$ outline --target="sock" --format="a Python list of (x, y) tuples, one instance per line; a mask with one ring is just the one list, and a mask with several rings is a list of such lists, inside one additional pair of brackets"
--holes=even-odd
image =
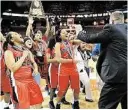
[(5, 103), (4, 105), (4, 109), (6, 107), (9, 107), (9, 103)]
[(62, 103), (60, 102), (56, 103), (60, 105)]
[(64, 97), (63, 95), (62, 100), (65, 99), (65, 95)]
[(77, 102), (78, 100), (79, 99), (74, 99), (74, 102)]
[(54, 88), (52, 89), (50, 89), (50, 101), (53, 101), (54, 96), (55, 92), (56, 89)]

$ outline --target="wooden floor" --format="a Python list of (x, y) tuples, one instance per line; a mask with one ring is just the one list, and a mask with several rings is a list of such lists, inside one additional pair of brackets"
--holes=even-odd
[[(85, 93), (84, 95), (81, 91), (79, 95), (80, 109), (98, 109), (98, 102), (100, 94), (100, 92), (97, 87), (96, 82), (95, 80), (91, 80), (91, 87), (92, 95), (94, 102), (86, 102), (85, 99)], [(42, 102), (43, 108), (48, 109), (49, 109), (48, 105), (49, 101), (49, 95), (45, 92), (43, 92), (44, 100), (43, 104)], [(71, 89), (69, 87), (69, 89), (66, 95), (66, 100), (70, 102), (72, 102), (72, 95), (73, 97), (72, 93), (73, 94)], [(72, 109), (72, 106), (71, 105), (67, 105), (61, 104), (61, 109)], [(54, 98), (54, 102), (56, 105), (56, 98)], [(121, 108), (119, 104), (118, 109), (120, 109)]]
[[(85, 95), (82, 93), (81, 92), (79, 98), (81, 99), (79, 100), (80, 104), (80, 108), (83, 109), (97, 109), (98, 108), (97, 104), (98, 106), (97, 102), (98, 104), (98, 97), (99, 99), (98, 95), (99, 97), (99, 92), (95, 90), (96, 91), (92, 91), (94, 101), (95, 102), (91, 103), (85, 101)], [(69, 100), (67, 101), (72, 102), (72, 91), (73, 90), (69, 89), (66, 95), (66, 100)], [(44, 100), (43, 104), (42, 104), (44, 108), (49, 108), (48, 105), (49, 100), (49, 96), (48, 96), (44, 98)], [(72, 109), (71, 105), (66, 105), (62, 104), (61, 107), (61, 109)], [(54, 100), (56, 105), (56, 98)]]
[[(91, 86), (92, 94), (94, 102), (90, 103), (92, 102), (86, 102), (85, 99), (85, 93), (84, 95), (81, 91), (79, 96), (80, 108), (83, 109), (98, 109), (98, 103), (99, 95), (99, 91), (96, 87), (95, 85), (95, 81), (91, 81)], [(46, 92), (43, 92), (44, 100), (43, 104), (42, 102), (43, 108), (50, 108), (48, 106), (49, 98), (49, 94), (48, 96)], [(69, 89), (66, 95), (66, 100), (70, 102), (72, 102), (72, 100), (73, 94), (71, 89), (69, 87)], [(61, 107), (61, 109), (72, 109), (71, 105), (66, 105), (62, 104)], [(54, 98), (54, 102), (56, 105), (56, 98)]]

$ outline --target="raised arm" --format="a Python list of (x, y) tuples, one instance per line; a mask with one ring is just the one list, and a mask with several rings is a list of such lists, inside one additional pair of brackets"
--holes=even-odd
[(33, 32), (33, 27), (32, 26), (33, 22), (33, 18), (31, 17), (29, 17), (28, 21), (29, 19), (28, 24), (28, 26), (26, 32), (26, 36), (30, 37), (32, 32)]
[(110, 41), (111, 39), (111, 29), (110, 25), (106, 25), (102, 31), (96, 34), (93, 34), (89, 35), (82, 31), (80, 31), (77, 37), (78, 39), (84, 41), (82, 42), (91, 43), (105, 43)]
[(22, 65), (25, 60), (25, 59), (28, 55), (28, 51), (24, 51), (23, 54), (23, 55), (16, 63), (13, 55), (13, 53), (11, 51), (7, 50), (4, 55), (5, 59), (5, 63), (8, 69), (10, 69), (13, 73), (19, 69)]
[(44, 35), (47, 37), (48, 37), (50, 29), (50, 24), (48, 18), (46, 20), (46, 31)]

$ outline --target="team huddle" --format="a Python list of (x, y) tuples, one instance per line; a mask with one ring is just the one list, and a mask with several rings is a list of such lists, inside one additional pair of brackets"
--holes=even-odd
[[(0, 48), (2, 52), (0, 58), (2, 63), (1, 72), (1, 91), (5, 96), (6, 103), (13, 103), (14, 108), (20, 109), (33, 108), (37, 109), (42, 108), (42, 104), (44, 100), (41, 90), (40, 83), (40, 77), (46, 80), (46, 88), (50, 90), (49, 94), (50, 96), (49, 107), (52, 109), (61, 109), (61, 103), (67, 104), (71, 104), (70, 102), (66, 101), (65, 96), (69, 87), (73, 90), (73, 98), (72, 109), (79, 109), (79, 103), (80, 81), (84, 86), (86, 85), (85, 89), (86, 93), (86, 101), (93, 102), (90, 88), (89, 77), (87, 73), (89, 68), (82, 65), (87, 65), (87, 60), (89, 59), (89, 55), (88, 51), (92, 51), (93, 45), (84, 43), (76, 38), (76, 34), (75, 29), (62, 29), (58, 30), (58, 36), (54, 35), (51, 39), (47, 38), (50, 28), (48, 20), (47, 20), (47, 29), (44, 35), (41, 34), (43, 33), (39, 30), (33, 33), (32, 26), (33, 21), (30, 17), (26, 33), (26, 37), (24, 37), (20, 34), (16, 32), (9, 32), (4, 38), (1, 33), (1, 46)], [(55, 93), (56, 90), (58, 90), (57, 99), (56, 105), (53, 100), (56, 94)], [(44, 40), (45, 36), (47, 40)]]

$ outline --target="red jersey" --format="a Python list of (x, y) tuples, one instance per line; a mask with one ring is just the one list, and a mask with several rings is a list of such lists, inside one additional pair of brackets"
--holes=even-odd
[[(14, 77), (16, 80), (21, 80), (26, 81), (26, 79), (29, 79), (27, 80), (32, 79), (32, 68), (31, 63), (29, 58), (27, 57), (26, 59), (20, 68), (16, 71), (15, 70)], [(9, 48), (9, 49), (13, 54), (15, 61), (17, 61), (22, 57), (23, 53), (23, 51), (19, 51), (19, 50), (13, 48)]]
[[(42, 94), (38, 85), (35, 81), (33, 77), (32, 76), (32, 69), (31, 62), (29, 57), (27, 57), (20, 68), (14, 73), (10, 75), (11, 83), (13, 88), (12, 89), (11, 96), (14, 103), (18, 103), (18, 107), (15, 108), (22, 109), (26, 109), (33, 105), (42, 103), (43, 99)], [(12, 49), (11, 47), (7, 49), (10, 50), (13, 54), (15, 61), (18, 61), (23, 55), (23, 50), (21, 49), (16, 48), (18, 47), (13, 47)]]
[(46, 48), (47, 46), (45, 41), (41, 41), (43, 42), (35, 42), (35, 44), (33, 48), (36, 53), (36, 56), (43, 57), (43, 56), (45, 53)]
[[(46, 51), (46, 53), (49, 53), (50, 54), (50, 58), (53, 59), (55, 56), (55, 50), (53, 48), (52, 51), (49, 47)], [(52, 63), (52, 67), (53, 66), (58, 68), (59, 64), (57, 63)]]
[(42, 35), (42, 40), (46, 42), (47, 42), (47, 39), (48, 37), (44, 35), (43, 37)]
[[(74, 57), (74, 52), (72, 44), (68, 42), (62, 42), (60, 46), (61, 56), (62, 58), (67, 59), (73, 59)], [(73, 62), (70, 63), (61, 63), (60, 70), (61, 73), (65, 73), (66, 75), (66, 71), (68, 73), (71, 73), (69, 72), (75, 70), (76, 72), (76, 64)]]
[(4, 56), (4, 52), (2, 48), (3, 46), (1, 45), (3, 45), (0, 41), (0, 60), (1, 64), (0, 69), (1, 73), (5, 73), (5, 67)]
[(1, 42), (0, 45), (0, 53), (1, 51), (0, 56), (0, 60), (1, 64), (0, 69), (1, 83), (1, 88), (3, 92), (10, 92), (11, 88), (10, 85), (9, 78), (6, 73), (6, 67), (4, 59), (4, 52), (2, 48), (3, 46)]

